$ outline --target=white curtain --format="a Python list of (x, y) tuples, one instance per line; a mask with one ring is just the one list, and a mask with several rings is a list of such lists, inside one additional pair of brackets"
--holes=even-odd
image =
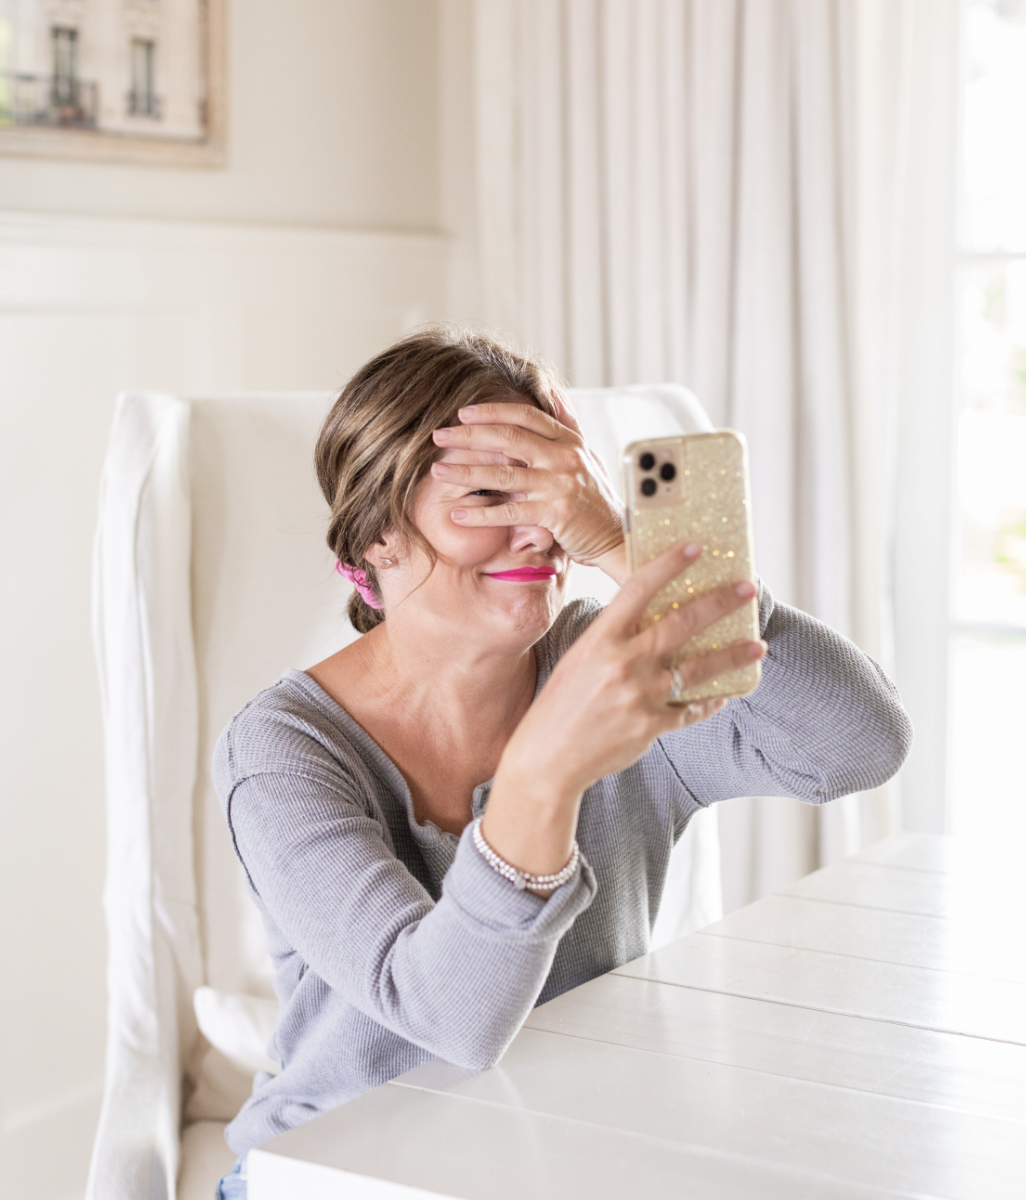
[[(919, 28), (924, 20), (957, 28), (958, 0), (476, 0), (473, 45), (477, 230), (483, 317), (550, 356), (578, 387), (675, 380), (693, 389), (716, 423), (743, 429), (751, 445), (758, 567), (777, 596), (822, 618), (891, 667), (889, 571), (898, 416), (900, 275), (911, 84)], [(816, 810), (771, 797), (733, 801), (721, 811), (726, 908), (735, 907), (898, 827), (897, 794), (894, 786)]]

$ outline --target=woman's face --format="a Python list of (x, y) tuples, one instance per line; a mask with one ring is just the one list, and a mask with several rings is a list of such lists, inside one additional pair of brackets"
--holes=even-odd
[[(489, 644), (516, 649), (532, 645), (552, 624), (562, 607), (571, 561), (546, 529), (536, 526), (465, 528), (453, 522), (451, 515), (454, 509), (501, 504), (512, 496), (503, 492), (481, 491), (443, 481), (428, 474), (419, 483), (411, 516), (414, 523), (439, 556), (433, 571), (428, 556), (415, 545), (404, 551), (398, 567), (377, 571), (387, 607), (414, 605), (418, 614), (433, 617), (467, 637), (479, 632)], [(444, 450), (435, 461), (477, 465), (511, 462), (504, 454), (478, 451)]]

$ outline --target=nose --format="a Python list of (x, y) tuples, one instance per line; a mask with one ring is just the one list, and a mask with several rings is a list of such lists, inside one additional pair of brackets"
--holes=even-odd
[(515, 552), (526, 550), (533, 550), (540, 553), (547, 553), (554, 544), (555, 540), (551, 532), (543, 527), (537, 526), (519, 525), (511, 527), (509, 546), (511, 550)]

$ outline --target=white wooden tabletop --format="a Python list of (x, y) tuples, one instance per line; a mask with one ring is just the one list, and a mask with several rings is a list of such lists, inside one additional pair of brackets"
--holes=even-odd
[(894, 1196), (992, 1200), (1026, 1199), (1026, 891), (1019, 875), (969, 858), (948, 837), (904, 834), (891, 838), (536, 1009), (497, 1067), (476, 1074), (436, 1060), (273, 1140), (249, 1156), (249, 1200), (383, 1200), (428, 1195), (484, 1200), (550, 1200), (693, 1197), (705, 1200), (857, 1200)]

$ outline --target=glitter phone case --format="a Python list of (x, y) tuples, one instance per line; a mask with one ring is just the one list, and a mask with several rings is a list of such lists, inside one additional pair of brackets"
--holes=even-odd
[[(715, 432), (637, 441), (626, 448), (622, 463), (626, 515), (628, 562), (632, 572), (673, 546), (698, 541), (703, 547), (702, 556), (654, 597), (645, 612), (644, 623), (649, 624), (715, 586), (747, 580), (756, 583), (753, 560), (746, 442), (742, 435), (728, 429)], [(760, 636), (757, 599), (691, 637), (669, 660), (675, 665), (740, 640), (758, 640)], [(685, 701), (748, 695), (758, 687), (762, 665), (757, 662), (708, 681), (682, 694)]]

